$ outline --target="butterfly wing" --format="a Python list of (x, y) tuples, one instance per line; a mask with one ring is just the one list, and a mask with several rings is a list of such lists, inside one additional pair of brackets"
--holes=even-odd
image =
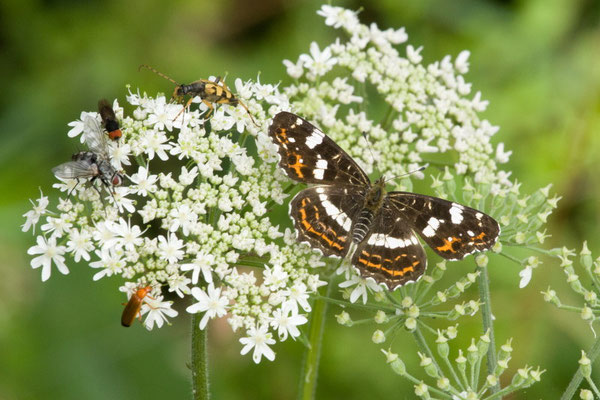
[(353, 222), (360, 211), (364, 202), (365, 191), (353, 186), (318, 186), (305, 189), (298, 193), (290, 203), (290, 215), (294, 221), (299, 241), (308, 242), (312, 247), (321, 250), (326, 257), (332, 255), (342, 257), (346, 256), (351, 240), (351, 231)]
[(403, 192), (390, 192), (387, 197), (386, 202), (396, 209), (404, 221), (410, 225), (433, 250), (442, 257), (449, 260), (458, 260), (473, 252), (488, 250), (494, 245), (500, 233), (500, 225), (491, 217), (478, 210), (449, 201), (438, 198), (418, 194)]
[(396, 210), (388, 204), (384, 204), (380, 212), (373, 221), (369, 232), (362, 242), (358, 244), (357, 248), (352, 257), (352, 264), (359, 269), (361, 276), (373, 278), (377, 283), (383, 283), (391, 290), (408, 282), (417, 280), (425, 271), (427, 263), (426, 255), (423, 248), (412, 229), (406, 224)]
[(280, 112), (274, 118), (269, 130), (269, 135), (278, 148), (280, 159), (279, 165), (291, 179), (301, 182), (331, 185), (338, 184), (363, 186), (370, 185), (369, 178), (353, 159), (332, 140), (320, 130), (310, 123), (297, 115), (287, 112)]

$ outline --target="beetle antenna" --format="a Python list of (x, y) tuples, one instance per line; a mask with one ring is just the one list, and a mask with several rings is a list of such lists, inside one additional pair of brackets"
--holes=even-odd
[(143, 64), (138, 67), (138, 71), (141, 71), (142, 68), (145, 68), (168, 80), (176, 85), (179, 85), (179, 83), (174, 80), (166, 75), (160, 72), (154, 68), (145, 64)]

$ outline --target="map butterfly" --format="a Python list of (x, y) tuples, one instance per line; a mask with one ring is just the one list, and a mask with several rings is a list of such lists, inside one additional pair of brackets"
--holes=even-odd
[[(364, 278), (369, 277), (391, 289), (418, 279), (426, 269), (427, 259), (417, 234), (440, 256), (448, 260), (459, 260), (471, 253), (490, 249), (496, 241), (500, 232), (499, 224), (491, 217), (475, 209), (442, 199), (409, 192), (387, 192), (385, 178), (381, 178), (373, 184), (355, 161), (331, 139), (309, 122), (294, 114), (280, 111), (274, 118), (269, 130), (269, 135), (278, 148), (280, 159), (279, 165), (292, 180), (313, 185), (299, 192), (290, 203), (290, 214), (294, 221), (299, 240), (308, 243), (326, 256), (351, 257), (351, 262)], [(350, 255), (351, 247), (356, 249)]]

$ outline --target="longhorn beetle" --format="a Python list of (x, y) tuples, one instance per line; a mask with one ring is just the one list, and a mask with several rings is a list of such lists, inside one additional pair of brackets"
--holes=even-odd
[(209, 108), (208, 117), (214, 110), (213, 104), (228, 104), (233, 106), (240, 105), (246, 110), (255, 126), (259, 126), (254, 119), (246, 105), (237, 98), (220, 77), (213, 81), (202, 79), (186, 84), (181, 84), (164, 74), (145, 64), (141, 64), (138, 70), (145, 68), (168, 80), (176, 85), (172, 95), (172, 97), (177, 103), (184, 104), (184, 98), (187, 94), (191, 96), (180, 113), (174, 118), (177, 119), (182, 112), (190, 106), (194, 97), (199, 96), (204, 104)]

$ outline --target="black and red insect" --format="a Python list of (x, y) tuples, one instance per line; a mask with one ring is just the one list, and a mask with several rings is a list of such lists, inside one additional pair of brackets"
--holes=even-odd
[(115, 113), (112, 107), (106, 99), (101, 99), (98, 103), (98, 109), (102, 120), (102, 124), (103, 128), (107, 131), (108, 135), (111, 140), (115, 141), (119, 140), (122, 136), (122, 131), (121, 133), (119, 122), (116, 117)]

